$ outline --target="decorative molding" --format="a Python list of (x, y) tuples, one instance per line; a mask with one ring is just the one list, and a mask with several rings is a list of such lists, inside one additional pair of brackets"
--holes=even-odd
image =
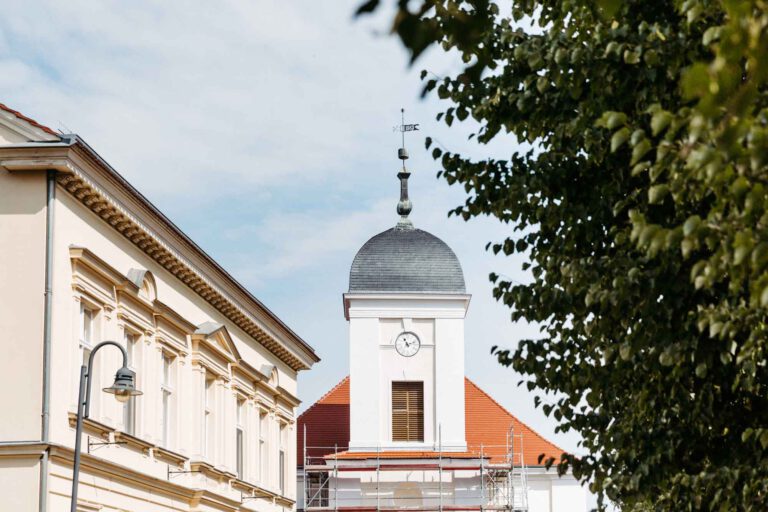
[(291, 353), (281, 343), (270, 336), (237, 304), (230, 300), (218, 287), (199, 272), (180, 254), (164, 241), (160, 239), (136, 217), (111, 198), (106, 192), (78, 170), (69, 174), (59, 174), (57, 181), (70, 194), (169, 272), (199, 295), (211, 305), (295, 371), (309, 368), (309, 366)]
[[(68, 193), (193, 291), (294, 371), (309, 369), (319, 359), (312, 349), (220, 267), (79, 138), (74, 137), (63, 143), (13, 145), (0, 148), (0, 167), (12, 172), (55, 169), (59, 171), (57, 182)], [(220, 280), (220, 285), (184, 256), (184, 250), (198, 260)], [(166, 232), (176, 245), (172, 245), (140, 218), (139, 213), (151, 224)], [(133, 203), (131, 210), (116, 199), (112, 190)], [(290, 347), (270, 331), (274, 330), (294, 345)], [(99, 177), (99, 183), (86, 172), (86, 168)], [(263, 317), (257, 317), (252, 311), (258, 311)]]
[(218, 481), (228, 481), (235, 480), (236, 476), (235, 474), (215, 466), (208, 462), (198, 460), (198, 461), (190, 461), (190, 471), (198, 471)]
[[(108, 439), (110, 434), (117, 431), (116, 429), (110, 426), (92, 419), (90, 418), (83, 418), (83, 432), (86, 434), (94, 435), (102, 439)], [(70, 411), (68, 415), (69, 426), (73, 429), (76, 425), (77, 421), (77, 414)]]
[(408, 293), (344, 293), (342, 297), (346, 319), (355, 318), (400, 318), (407, 317), (412, 319), (425, 318), (465, 318), (471, 299), (471, 294), (430, 294)]
[(153, 449), (153, 453), (156, 459), (164, 462), (168, 462), (177, 466), (181, 468), (188, 459), (189, 461), (189, 457), (183, 455), (173, 451), (158, 446)]
[(150, 455), (155, 446), (154, 444), (136, 436), (120, 431), (114, 431), (114, 438), (116, 442), (125, 442), (127, 447), (129, 446), (139, 451), (145, 455)]

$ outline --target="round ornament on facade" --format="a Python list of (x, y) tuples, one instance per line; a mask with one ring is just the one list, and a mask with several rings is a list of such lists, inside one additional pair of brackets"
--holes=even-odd
[(414, 333), (409, 331), (405, 331), (400, 333), (395, 340), (395, 349), (401, 356), (408, 357), (414, 356), (420, 350), (420, 338)]

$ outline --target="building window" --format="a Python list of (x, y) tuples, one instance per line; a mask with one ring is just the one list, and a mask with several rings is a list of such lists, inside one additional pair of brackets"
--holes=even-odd
[(237, 400), (236, 423), (236, 469), (238, 478), (243, 480), (244, 476), (245, 437), (245, 410), (245, 400)]
[[(129, 369), (133, 370), (138, 378), (140, 372), (137, 372), (139, 352), (139, 335), (125, 331), (125, 345), (127, 357), (127, 364)], [(132, 397), (124, 404), (123, 419), (123, 423), (124, 431), (129, 434), (135, 435), (136, 423), (136, 397)], [(140, 387), (137, 381), (136, 386)]]
[(392, 382), (392, 441), (423, 442), (424, 438), (423, 399), (423, 382)]
[(81, 364), (87, 366), (89, 357), (92, 350), (95, 336), (96, 312), (95, 310), (88, 307), (81, 302), (80, 305), (80, 337), (79, 346), (81, 353)]
[(167, 448), (170, 447), (172, 428), (172, 403), (174, 388), (174, 374), (174, 357), (168, 354), (162, 352), (162, 366), (161, 385), (160, 389), (161, 393), (161, 429), (162, 445)]
[(259, 471), (259, 478), (262, 483), (266, 483), (266, 478), (267, 474), (266, 469), (266, 452), (265, 448), (267, 432), (267, 413), (265, 412), (260, 413), (259, 438), (258, 461), (260, 470)]
[(286, 470), (285, 465), (285, 443), (284, 439), (286, 430), (285, 424), (281, 424), (280, 428), (279, 439), (279, 449), (278, 453), (279, 469), (279, 489), (281, 494), (285, 494), (285, 474)]
[(204, 405), (203, 416), (203, 430), (202, 441), (203, 455), (210, 459), (213, 457), (213, 422), (215, 378), (206, 378), (203, 400)]

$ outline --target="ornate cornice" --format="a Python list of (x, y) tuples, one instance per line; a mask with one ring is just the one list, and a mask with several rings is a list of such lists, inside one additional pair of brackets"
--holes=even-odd
[[(73, 197), (192, 290), (294, 371), (308, 369), (319, 359), (308, 345), (297, 337), (272, 314), (267, 312), (263, 320), (270, 324), (280, 332), (285, 331), (289, 338), (293, 338), (298, 351), (289, 350), (283, 342), (265, 330), (261, 322), (236, 299), (151, 228), (132, 211), (127, 208), (82, 168), (93, 168), (94, 172), (107, 173), (109, 189), (122, 189), (144, 208), (144, 212), (154, 217), (152, 221), (167, 228), (183, 242), (187, 241), (194, 251), (197, 247), (115, 171), (78, 138), (71, 144), (31, 144), (0, 148), (0, 167), (13, 171), (55, 169), (59, 171), (57, 183)], [(220, 269), (217, 264), (197, 248), (198, 256), (211, 265)], [(234, 287), (247, 294), (242, 287), (222, 271)], [(253, 299), (260, 310), (264, 308)]]

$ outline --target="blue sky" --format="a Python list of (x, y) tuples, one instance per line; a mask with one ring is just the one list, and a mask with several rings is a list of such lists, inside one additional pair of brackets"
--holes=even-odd
[(485, 147), (467, 141), (471, 126), (448, 129), (433, 120), (440, 107), (436, 99), (419, 100), (421, 68), (441, 76), (457, 65), (443, 54), (429, 53), (411, 70), (399, 42), (386, 36), (386, 16), (354, 22), (351, 15), (358, 1), (304, 2), (229, 0), (220, 2), (73, 1), (4, 2), (0, 26), (0, 101), (54, 128), (77, 133), (248, 288), (316, 348), (323, 361), (300, 377), (300, 396), (306, 407), (347, 374), (348, 343), (341, 296), (348, 284), (348, 269), (356, 251), (368, 238), (396, 223), (398, 135), (391, 128), (399, 122), (399, 108), (406, 108), (408, 121), (421, 123), (422, 131), (409, 141), (414, 224), (444, 239), (460, 257), (472, 299), (466, 326), (466, 374), (522, 420), (566, 449), (576, 450), (577, 436), (554, 433), (555, 424), (532, 405), (533, 395), (515, 385), (520, 377), (498, 365), (488, 352), (493, 345), (513, 347), (519, 339), (536, 334), (534, 326), (510, 323), (508, 310), (493, 301), (487, 276), (492, 270), (522, 282), (529, 277), (519, 269), (524, 256), (494, 257), (483, 250), (487, 241), (503, 239), (512, 229), (486, 218), (466, 222), (446, 216), (448, 209), (463, 202), (463, 191), (436, 178), (437, 167), (423, 148), (423, 136), (429, 134), (449, 149), (477, 156), (507, 156), (518, 148), (513, 138), (500, 139)]

